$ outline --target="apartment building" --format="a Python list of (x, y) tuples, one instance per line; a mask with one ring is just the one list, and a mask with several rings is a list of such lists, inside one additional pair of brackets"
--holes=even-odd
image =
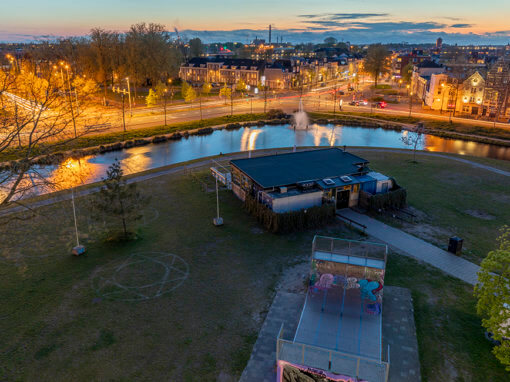
[(510, 60), (507, 58), (501, 58), (488, 71), (485, 83), (485, 88), (482, 106), (482, 116), (492, 119), (496, 118), (507, 122), (510, 117)]
[(196, 57), (190, 60), (181, 66), (179, 73), (179, 77), (183, 80), (192, 83), (200, 84), (205, 82), (214, 83), (218, 83), (235, 84), (242, 80), (248, 85), (253, 86), (257, 86), (264, 71), (265, 64), (262, 60), (238, 59), (219, 57), (210, 58)]

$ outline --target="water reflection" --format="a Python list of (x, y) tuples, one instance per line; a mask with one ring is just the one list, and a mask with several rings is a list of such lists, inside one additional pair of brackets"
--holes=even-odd
[[(209, 135), (199, 135), (154, 145), (148, 145), (115, 152), (110, 152), (77, 160), (70, 159), (58, 166), (37, 166), (23, 179), (24, 185), (36, 184), (35, 193), (39, 194), (72, 187), (101, 180), (110, 164), (117, 158), (120, 162), (125, 174), (129, 174), (181, 162), (219, 154), (260, 149), (300, 146), (357, 146), (399, 148), (410, 148), (402, 142), (402, 136), (409, 133), (377, 128), (369, 128), (346, 126), (314, 125), (305, 130), (295, 130), (287, 125), (242, 128), (237, 130), (217, 130)], [(424, 134), (424, 140), (417, 148), (422, 150), (510, 160), (510, 148), (466, 141), (447, 139)], [(40, 185), (44, 178), (50, 181), (44, 187)], [(7, 189), (0, 188), (0, 194)]]
[(250, 151), (255, 150), (256, 147), (257, 137), (264, 131), (260, 129), (245, 129), (241, 137), (240, 146), (240, 150), (238, 151)]
[(311, 127), (313, 138), (313, 146), (334, 146), (338, 144), (342, 141), (342, 126), (323, 126), (315, 124)]
[(90, 162), (91, 156), (78, 159), (69, 158), (52, 171), (48, 177), (48, 187), (57, 190), (61, 190), (68, 189), (92, 182), (102, 175), (102, 167)]

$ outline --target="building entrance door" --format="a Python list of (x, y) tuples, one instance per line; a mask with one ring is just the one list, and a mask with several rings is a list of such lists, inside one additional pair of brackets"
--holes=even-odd
[(336, 208), (339, 209), (347, 208), (349, 206), (350, 190), (337, 190)]

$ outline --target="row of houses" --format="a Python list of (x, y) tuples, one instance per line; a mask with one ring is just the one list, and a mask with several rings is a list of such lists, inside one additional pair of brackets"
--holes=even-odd
[(242, 80), (247, 85), (255, 87), (261, 84), (271, 89), (289, 89), (298, 85), (306, 85), (313, 82), (340, 77), (347, 72), (356, 72), (359, 64), (358, 59), (344, 55), (333, 59), (308, 59), (298, 58), (282, 60), (272, 60), (268, 61), (262, 60), (229, 58), (225, 56), (199, 57), (192, 58), (181, 66), (179, 73), (181, 79), (195, 85), (199, 85), (205, 82), (232, 85)]
[(442, 112), (450, 112), (459, 115), (480, 118), (498, 119), (506, 121), (510, 118), (510, 60), (506, 58), (501, 58), (493, 64), (487, 72), (474, 68), (467, 74), (462, 71), (453, 71), (445, 65), (430, 60), (426, 60), (414, 66), (412, 77), (411, 91), (414, 97), (422, 101), (425, 108)]

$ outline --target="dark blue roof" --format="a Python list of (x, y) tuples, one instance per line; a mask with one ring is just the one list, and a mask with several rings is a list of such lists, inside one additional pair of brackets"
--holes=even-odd
[[(369, 161), (337, 148), (322, 149), (283, 154), (234, 160), (230, 161), (232, 165), (238, 168), (263, 188), (267, 188), (291, 185), (301, 182), (310, 181), (316, 181), (328, 178), (346, 175), (351, 175), (360, 173), (360, 167), (364, 167)], [(369, 168), (364, 168), (362, 172), (367, 172)]]

